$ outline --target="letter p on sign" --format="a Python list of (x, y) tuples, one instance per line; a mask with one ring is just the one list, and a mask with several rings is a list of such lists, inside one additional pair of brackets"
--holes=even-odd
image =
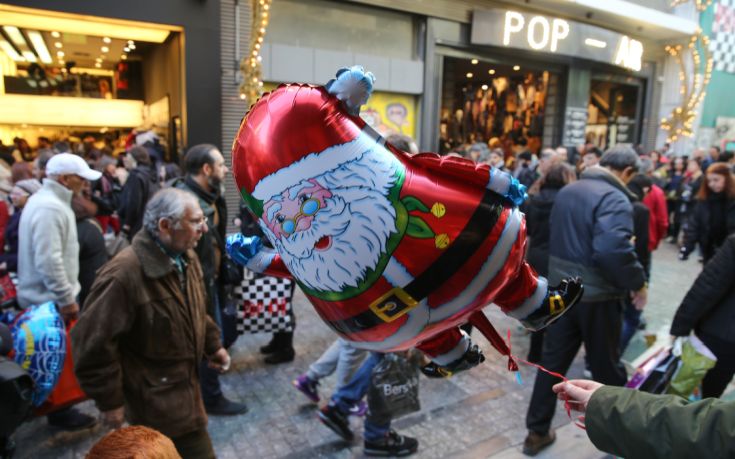
[(518, 33), (523, 29), (525, 21), (523, 15), (517, 12), (511, 11), (507, 11), (505, 17), (504, 31), (503, 44), (507, 46), (510, 44), (510, 37), (512, 33)]

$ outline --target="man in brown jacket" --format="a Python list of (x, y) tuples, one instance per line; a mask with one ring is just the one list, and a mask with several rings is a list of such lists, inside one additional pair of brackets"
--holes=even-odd
[(203, 213), (195, 197), (183, 191), (169, 188), (159, 191), (146, 206), (143, 229), (133, 238), (132, 245), (124, 250), (100, 270), (87, 300), (84, 311), (72, 332), (75, 372), (82, 388), (96, 403), (106, 423), (112, 427), (119, 427), (126, 417), (130, 423), (149, 426), (169, 436), (183, 458), (214, 458), (214, 452), (206, 429), (207, 419), (199, 388), (198, 364), (205, 355), (214, 368), (224, 371), (229, 365), (230, 358), (220, 341), (219, 330), (207, 314), (205, 286), (201, 268), (193, 248), (207, 228)]

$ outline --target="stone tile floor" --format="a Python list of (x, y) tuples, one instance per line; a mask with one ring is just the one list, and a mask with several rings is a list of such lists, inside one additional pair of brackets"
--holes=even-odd
[[(228, 396), (248, 403), (249, 413), (235, 417), (210, 417), (209, 431), (219, 458), (341, 458), (362, 457), (362, 443), (360, 437), (352, 444), (345, 443), (316, 419), (317, 406), (310, 403), (292, 387), (291, 381), (327, 348), (334, 338), (299, 291), (294, 301), (297, 318), (295, 345), (297, 356), (293, 363), (274, 366), (264, 365), (257, 349), (270, 338), (264, 335), (242, 336), (232, 349), (233, 367), (222, 379), (223, 389)], [(513, 374), (506, 371), (506, 361), (497, 354), (483, 338), (477, 338), (488, 358), (484, 365), (446, 380), (428, 380), (422, 377), (420, 387), (422, 410), (394, 422), (395, 429), (420, 439), (418, 458), (440, 458), (521, 457), (520, 446), (526, 434), (524, 420), (535, 374), (532, 368), (521, 366), (523, 385), (518, 385)], [(655, 253), (649, 305), (645, 313), (649, 332), (666, 329), (679, 303), (701, 268), (697, 261), (678, 262), (674, 246), (666, 243)], [(15, 435), (18, 458), (82, 458), (94, 442), (104, 434), (99, 428), (71, 434), (52, 431), (42, 417), (24, 424)], [(538, 457), (573, 457), (606, 457), (592, 446), (583, 431), (573, 426), (560, 405), (553, 423), (559, 431), (558, 442)], [(517, 323), (505, 317), (497, 308), (490, 306), (484, 310), (501, 333), (510, 328), (514, 353), (525, 356), (529, 338)], [(643, 338), (638, 334), (624, 358), (631, 360), (645, 348)], [(583, 377), (581, 353), (568, 373), (568, 377)], [(319, 388), (324, 399), (331, 394), (335, 382), (328, 377)], [(92, 403), (87, 401), (79, 406), (84, 412), (97, 413)], [(361, 432), (361, 419), (353, 419), (352, 423), (355, 433)]]

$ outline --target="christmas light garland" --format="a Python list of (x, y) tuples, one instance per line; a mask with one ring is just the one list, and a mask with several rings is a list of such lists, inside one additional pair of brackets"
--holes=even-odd
[[(707, 9), (711, 5), (713, 0), (695, 0), (694, 2), (697, 10), (701, 12)], [(674, 7), (687, 3), (692, 0), (673, 0), (669, 6)]]
[(713, 61), (709, 46), (710, 39), (699, 29), (696, 34), (692, 36), (688, 45), (692, 55), (694, 78), (690, 81), (687, 77), (688, 73), (684, 59), (684, 47), (680, 45), (668, 45), (665, 49), (671, 56), (675, 58), (679, 66), (680, 93), (682, 97), (682, 104), (675, 108), (669, 116), (661, 120), (661, 128), (668, 131), (667, 142), (675, 142), (682, 137), (691, 137), (693, 133), (693, 124), (697, 115), (697, 109), (706, 95), (706, 89), (710, 81), (713, 67)]
[(263, 91), (262, 70), (262, 57), (260, 53), (268, 25), (271, 2), (271, 0), (252, 0), (253, 24), (250, 45), (249, 54), (240, 61), (240, 70), (243, 76), (243, 80), (239, 87), (240, 98), (252, 104), (261, 96)]

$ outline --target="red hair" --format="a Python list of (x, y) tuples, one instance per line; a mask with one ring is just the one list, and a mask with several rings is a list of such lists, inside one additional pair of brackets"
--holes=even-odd
[(85, 459), (181, 459), (172, 441), (160, 432), (144, 426), (130, 426), (110, 432), (97, 442), (86, 455)]
[[(706, 175), (713, 174), (717, 174), (722, 175), (725, 179), (725, 186), (724, 191), (728, 199), (735, 200), (735, 180), (728, 164), (721, 162), (715, 162), (708, 167), (706, 171)], [(707, 200), (712, 192), (706, 182), (706, 176), (703, 181), (705, 182), (700, 185), (698, 194), (697, 195), (697, 199), (702, 200)]]

